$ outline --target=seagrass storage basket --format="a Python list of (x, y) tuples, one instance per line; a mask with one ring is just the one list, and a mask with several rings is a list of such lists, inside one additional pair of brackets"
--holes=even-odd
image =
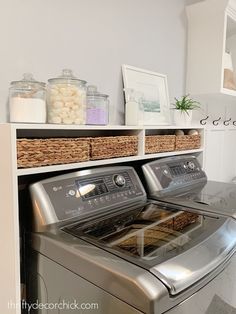
[(138, 137), (136, 136), (110, 136), (108, 137), (98, 137), (90, 138), (90, 156), (91, 160), (107, 159), (112, 158), (118, 157), (133, 156), (137, 155), (138, 151)]
[(147, 154), (163, 152), (167, 152), (174, 151), (175, 147), (175, 135), (147, 135), (149, 136), (145, 136), (145, 153)]
[(198, 133), (198, 135), (184, 135), (176, 136), (176, 139), (175, 150), (179, 151), (182, 150), (186, 150), (197, 149), (201, 147), (201, 137)]
[(89, 138), (49, 138), (45, 139), (17, 139), (17, 160), (18, 168), (25, 168), (52, 165), (72, 163), (80, 162), (89, 160)]

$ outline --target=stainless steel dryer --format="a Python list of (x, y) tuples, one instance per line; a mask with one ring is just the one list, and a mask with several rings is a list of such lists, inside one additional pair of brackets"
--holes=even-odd
[(178, 205), (182, 208), (183, 206), (189, 208), (203, 211), (236, 219), (236, 185), (232, 183), (225, 183), (207, 180), (207, 175), (201, 168), (200, 164), (195, 156), (185, 155), (187, 156), (182, 156), (163, 158), (148, 163), (142, 166), (143, 171), (147, 185), (148, 193), (150, 198), (171, 204)]
[[(198, 212), (177, 209), (173, 206), (147, 200), (145, 191), (134, 169), (130, 167), (113, 167), (81, 171), (44, 180), (34, 184), (30, 188), (33, 207), (34, 230), (32, 234), (31, 269), (28, 285), (29, 303), (52, 304), (55, 309), (41, 309), (36, 313), (92, 313), (109, 314), (113, 313), (186, 314), (234, 313), (236, 306), (236, 275), (234, 271), (236, 264), (235, 252), (236, 248), (236, 221), (213, 214), (209, 215)], [(77, 311), (68, 306), (76, 303)]]

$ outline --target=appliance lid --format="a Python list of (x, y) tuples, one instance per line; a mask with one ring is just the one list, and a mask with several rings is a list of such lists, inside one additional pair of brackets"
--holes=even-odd
[(175, 295), (202, 279), (229, 259), (234, 252), (236, 244), (236, 222), (232, 220), (221, 217), (211, 217), (189, 211), (183, 211), (153, 203), (150, 203), (143, 207), (137, 208), (114, 215), (107, 215), (104, 219), (76, 223), (63, 228), (64, 231), (115, 254), (130, 262), (148, 270), (158, 278), (168, 288), (171, 295)]
[(153, 195), (151, 196), (153, 200), (154, 199), (167, 203), (175, 205), (183, 206), (189, 208), (210, 212), (225, 216), (231, 217), (236, 219), (236, 188), (235, 184), (227, 183), (212, 181), (208, 181), (195, 187), (194, 187), (189, 191), (179, 191), (174, 195), (166, 195), (161, 197)]
[(202, 279), (213, 272), (219, 266), (223, 267), (224, 265), (234, 253), (236, 249), (236, 231), (235, 229), (236, 225), (234, 221), (228, 218), (218, 231), (213, 233), (210, 237), (189, 250), (161, 264), (154, 266), (150, 271), (165, 283), (169, 290), (171, 295), (176, 295)]

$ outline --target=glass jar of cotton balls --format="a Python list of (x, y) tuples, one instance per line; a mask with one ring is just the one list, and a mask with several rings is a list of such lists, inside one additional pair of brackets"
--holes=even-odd
[(54, 78), (48, 80), (47, 99), (48, 123), (64, 124), (76, 124), (81, 125), (86, 123), (86, 81), (76, 78), (73, 74), (71, 70), (64, 69), (61, 76)]

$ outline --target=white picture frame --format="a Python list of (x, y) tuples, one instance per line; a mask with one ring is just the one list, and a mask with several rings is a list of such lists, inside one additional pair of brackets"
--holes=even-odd
[[(142, 94), (142, 104), (144, 109), (143, 120), (143, 125), (170, 125), (170, 106), (168, 88), (167, 79), (166, 75), (139, 68), (132, 66), (123, 64), (122, 69), (124, 88), (127, 89), (132, 89)], [(125, 91), (125, 99), (127, 103), (127, 94)]]

